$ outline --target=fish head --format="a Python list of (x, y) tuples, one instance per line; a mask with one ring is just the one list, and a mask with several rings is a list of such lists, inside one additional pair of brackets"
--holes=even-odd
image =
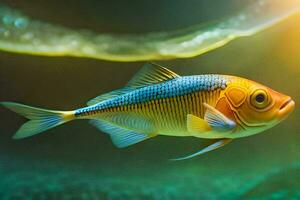
[(235, 121), (239, 128), (239, 131), (237, 131), (236, 137), (242, 137), (255, 134), (270, 128), (274, 126), (283, 120), (293, 111), (295, 107), (295, 103), (290, 96), (277, 92), (273, 90), (268, 87), (253, 81), (245, 79), (239, 78), (234, 78), (236, 79), (227, 85), (229, 86), (225, 89), (224, 93), (233, 115), (232, 119)]

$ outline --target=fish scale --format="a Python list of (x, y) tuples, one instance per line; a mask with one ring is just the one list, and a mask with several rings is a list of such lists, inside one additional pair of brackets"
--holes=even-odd
[(168, 81), (158, 84), (147, 86), (133, 91), (129, 93), (100, 103), (87, 108), (79, 109), (75, 112), (77, 116), (83, 116), (91, 114), (93, 112), (97, 114), (109, 109), (118, 107), (119, 106), (128, 106), (142, 103), (153, 100), (157, 100), (165, 98), (168, 98), (185, 95), (190, 93), (208, 91), (212, 91), (218, 89), (225, 89), (226, 85), (229, 80), (226, 76), (218, 75), (199, 75), (197, 76), (190, 76), (177, 78), (173, 80)]
[(157, 84), (143, 87), (123, 95), (107, 100), (86, 108), (77, 110), (75, 114), (79, 117), (86, 117), (88, 118), (99, 115), (100, 118), (106, 118), (107, 121), (114, 123), (120, 123), (111, 115), (123, 112), (130, 113), (138, 116), (141, 118), (150, 119), (158, 130), (164, 135), (176, 134), (181, 135), (186, 132), (186, 116), (190, 113), (203, 117), (204, 113), (203, 102), (206, 102), (210, 104), (215, 104), (221, 90), (225, 88), (229, 78), (222, 75), (200, 75), (196, 76), (189, 76), (177, 78)]
[[(128, 95), (124, 95), (124, 98), (127, 98), (127, 103), (129, 104), (142, 103), (146, 101), (172, 97), (185, 95), (186, 94), (199, 91), (210, 91), (214, 87), (213, 89), (221, 88), (226, 86), (227, 79), (223, 77), (221, 78), (224, 80), (223, 84), (219, 86), (218, 77), (220, 76), (214, 75), (202, 75), (204, 76), (199, 76), (181, 77), (177, 79), (168, 81), (164, 83), (154, 85), (145, 87), (133, 92)], [(119, 102), (122, 97), (117, 97), (116, 99), (112, 99), (111, 101)], [(106, 102), (109, 104), (112, 102)]]

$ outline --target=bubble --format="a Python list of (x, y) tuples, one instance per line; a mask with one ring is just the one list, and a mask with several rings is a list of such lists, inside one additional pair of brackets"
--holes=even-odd
[(5, 31), (6, 33), (6, 29), (2, 28), (0, 28), (0, 34), (4, 33)]
[(241, 13), (238, 17), (239, 20), (242, 21), (246, 19), (246, 15), (242, 14)]
[(27, 40), (31, 40), (34, 36), (32, 32), (29, 32), (25, 33), (23, 36), (22, 34), (22, 39)]
[(3, 23), (6, 25), (10, 25), (14, 22), (14, 18), (13, 17), (9, 15), (5, 15), (2, 19)]
[(4, 34), (5, 37), (7, 37), (11, 34), (10, 33), (9, 31), (5, 31)]
[(24, 28), (28, 25), (28, 21), (24, 18), (19, 18), (14, 21), (14, 25), (18, 28)]

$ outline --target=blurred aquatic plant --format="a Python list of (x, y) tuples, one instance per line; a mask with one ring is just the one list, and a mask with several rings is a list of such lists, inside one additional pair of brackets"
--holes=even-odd
[(180, 30), (168, 32), (156, 32), (141, 34), (119, 34), (97, 33), (86, 30), (76, 30), (32, 19), (17, 11), (3, 5), (0, 8), (0, 49), (4, 51), (47, 56), (67, 56), (84, 57), (115, 61), (130, 61), (159, 60), (177, 58), (184, 58), (196, 56), (217, 48), (222, 46), (234, 39), (239, 37), (252, 35), (273, 25), (293, 14), (300, 11), (300, 0), (289, 0), (285, 1), (275, 0), (255, 0), (252, 5), (236, 15), (224, 19), (214, 23), (208, 23), (204, 25), (198, 25), (188, 28)]
[(296, 164), (286, 168), (280, 169), (275, 170), (271, 173), (261, 177), (259, 177), (261, 180), (255, 184), (248, 190), (240, 196), (240, 199), (300, 199), (300, 187), (299, 183), (300, 177), (300, 165)]
[[(88, 172), (80, 167), (72, 167), (72, 171), (68, 165), (62, 166), (49, 161), (44, 162), (30, 161), (34, 166), (26, 166), (25, 161), (17, 160), (15, 164), (23, 165), (23, 169), (0, 165), (0, 174), (2, 178), (0, 185), (0, 193), (1, 199), (108, 199), (112, 200), (129, 199), (150, 199), (157, 200), (164, 199), (168, 200), (187, 199), (267, 199), (300, 199), (300, 194), (299, 190), (300, 164), (292, 164), (288, 166), (271, 169), (267, 172), (258, 172), (254, 171), (250, 172), (252, 178), (249, 178), (247, 171), (235, 172), (228, 177), (228, 171), (223, 171), (215, 172), (214, 176), (207, 176), (198, 165), (195, 169), (188, 166), (175, 168), (168, 166), (168, 170), (164, 174), (152, 172), (147, 175), (142, 176), (132, 175), (136, 173), (144, 172), (145, 168), (140, 171), (136, 168), (132, 169), (134, 173), (124, 174), (120, 176), (113, 167), (104, 170), (99, 167), (96, 169), (90, 169)], [(1, 157), (2, 162), (10, 159)], [(151, 178), (147, 179), (144, 178), (151, 175)], [(199, 175), (194, 175), (196, 171)]]
[(184, 58), (196, 56), (217, 48), (222, 46), (234, 39), (239, 37), (252, 35), (269, 27), (281, 21), (291, 15), (300, 11), (300, 1), (296, 0), (288, 0), (284, 1), (276, 0), (255, 0), (251, 6), (235, 15), (216, 22), (203, 25), (198, 25), (188, 28), (180, 30), (168, 32), (156, 32), (141, 34), (113, 34), (97, 33), (86, 30), (76, 30), (32, 19), (24, 15), (20, 12), (9, 8), (4, 5), (0, 6), (0, 49), (4, 51), (47, 56), (67, 56), (84, 57), (115, 61), (130, 61), (159, 60), (177, 58)]

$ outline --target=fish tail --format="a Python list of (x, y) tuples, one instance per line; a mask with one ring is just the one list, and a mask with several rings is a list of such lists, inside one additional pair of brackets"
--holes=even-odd
[(56, 111), (37, 108), (32, 107), (16, 103), (10, 102), (0, 102), (0, 105), (2, 105), (10, 110), (19, 114), (30, 120), (27, 123), (23, 124), (13, 137), (15, 139), (19, 139), (28, 137), (43, 132), (47, 130), (55, 127), (72, 120), (75, 119), (74, 112), (72, 111)]

